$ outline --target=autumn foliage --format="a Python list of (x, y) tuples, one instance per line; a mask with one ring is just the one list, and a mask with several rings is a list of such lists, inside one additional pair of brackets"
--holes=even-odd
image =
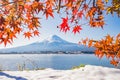
[(117, 66), (118, 62), (119, 64), (120, 58), (120, 35), (119, 33), (116, 37), (112, 37), (109, 35), (108, 34), (105, 38), (98, 41), (86, 38), (84, 41), (83, 39), (81, 43), (85, 45), (88, 45), (90, 47), (95, 47), (96, 48), (95, 51), (95, 55), (99, 58), (101, 59), (104, 55), (105, 56), (111, 61), (109, 62), (115, 66)]
[[(74, 33), (72, 34), (80, 33), (80, 32), (82, 29), (83, 25), (84, 25), (88, 24), (90, 27), (94, 27), (103, 28), (103, 27), (105, 24), (104, 18), (105, 18), (104, 14), (112, 14), (116, 13), (118, 16), (119, 18), (120, 14), (120, 0), (0, 0), (0, 44), (3, 43), (4, 43), (5, 46), (8, 43), (12, 43), (14, 38), (18, 38), (17, 37), (16, 35), (22, 33), (25, 37), (26, 38), (30, 39), (33, 36), (39, 36), (40, 33), (38, 29), (41, 27), (40, 24), (40, 19), (44, 17), (40, 17), (39, 15), (42, 15), (46, 17), (47, 20), (50, 17), (54, 18), (54, 13), (57, 13), (58, 15), (63, 14), (66, 16), (62, 17), (64, 16), (60, 16), (62, 20), (62, 22), (57, 26), (60, 30), (61, 31), (67, 33), (65, 32), (71, 31)], [(94, 47), (96, 47), (96, 52), (95, 50), (96, 55), (100, 58), (104, 55), (108, 55), (108, 59), (112, 54), (112, 59), (111, 63), (117, 65), (115, 64), (116, 58), (120, 58), (118, 54), (120, 51), (119, 52), (115, 52), (119, 50), (119, 48), (120, 48), (118, 44), (120, 44), (119, 37), (116, 37), (116, 39), (113, 39), (110, 35), (105, 38), (105, 39), (98, 41), (89, 40), (89, 46), (93, 46), (93, 42), (94, 43)], [(88, 39), (82, 41), (85, 45)], [(82, 20), (86, 20), (87, 23), (82, 23)], [(113, 50), (111, 51), (107, 52), (109, 51), (107, 50)]]

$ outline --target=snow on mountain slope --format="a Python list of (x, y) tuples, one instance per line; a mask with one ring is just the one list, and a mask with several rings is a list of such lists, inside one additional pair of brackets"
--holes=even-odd
[(5, 53), (18, 52), (18, 53), (21, 52), (34, 52), (35, 50), (35, 52), (39, 51), (37, 52), (42, 51), (93, 51), (94, 49), (93, 48), (89, 48), (85, 46), (76, 44), (75, 43), (71, 43), (62, 39), (56, 35), (53, 35), (49, 37), (41, 42), (38, 42), (34, 43), (24, 46), (14, 48), (4, 49), (0, 50), (1, 53)]
[(50, 36), (45, 40), (48, 41), (50, 43), (54, 42), (63, 43), (68, 43), (68, 42), (62, 39), (56, 35), (52, 35)]

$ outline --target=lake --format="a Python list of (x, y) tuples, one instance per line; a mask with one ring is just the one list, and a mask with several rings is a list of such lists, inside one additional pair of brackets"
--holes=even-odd
[(18, 65), (23, 65), (27, 68), (29, 69), (42, 68), (51, 68), (61, 70), (65, 70), (70, 69), (74, 66), (77, 66), (81, 64), (88, 64), (93, 65), (104, 66), (109, 67), (113, 67), (115, 66), (111, 65), (109, 61), (105, 57), (101, 59), (97, 58), (94, 54), (0, 54), (0, 69), (5, 70), (18, 70), (18, 66), (17, 68)]

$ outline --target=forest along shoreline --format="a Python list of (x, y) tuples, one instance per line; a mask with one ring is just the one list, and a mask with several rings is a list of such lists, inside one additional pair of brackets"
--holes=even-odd
[(94, 52), (92, 51), (39, 51), (41, 52), (36, 51), (38, 52), (34, 51), (32, 52), (12, 52), (6, 53), (0, 52), (0, 54), (94, 54)]

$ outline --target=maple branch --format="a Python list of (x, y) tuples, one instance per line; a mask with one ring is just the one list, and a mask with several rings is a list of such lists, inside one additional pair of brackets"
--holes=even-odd
[(81, 2), (78, 10), (80, 10), (81, 7), (84, 1), (82, 0)]
[[(0, 7), (2, 7), (13, 3), (17, 3), (15, 1), (13, 2), (8, 2), (10, 3), (0, 5)], [(21, 2), (21, 1), (20, 0), (20, 2)]]
[(80, 25), (85, 25), (89, 23), (90, 22), (87, 22)]
[(9, 2), (8, 4), (4, 4), (0, 5), (0, 7), (1, 7), (11, 4), (16, 2)]
[(92, 0), (89, 0), (88, 4), (89, 6)]
[[(23, 1), (15, 1), (11, 2), (8, 2), (10, 3), (0, 5), (0, 7), (2, 7), (10, 4), (19, 2), (23, 2)], [(24, 2), (25, 3), (25, 0)]]
[(58, 9), (57, 13), (61, 12), (60, 11), (61, 4), (61, 0), (59, 0)]
[(4, 12), (3, 8), (0, 8), (0, 12)]
[(95, 7), (95, 0), (93, 0), (93, 7)]

